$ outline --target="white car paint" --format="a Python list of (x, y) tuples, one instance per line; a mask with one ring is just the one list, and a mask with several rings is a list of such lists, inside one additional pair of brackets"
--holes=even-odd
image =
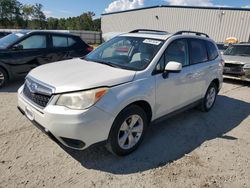
[[(146, 101), (150, 106), (152, 110), (152, 121), (192, 103), (204, 97), (207, 89), (214, 79), (219, 79), (219, 90), (222, 85), (222, 74), (223, 68), (221, 64), (221, 57), (220, 54), (216, 60), (203, 64), (198, 64), (185, 67), (178, 73), (169, 73), (168, 78), (163, 78), (162, 74), (151, 75), (162, 54), (170, 43), (175, 39), (184, 38), (198, 38), (211, 41), (211, 39), (192, 35), (166, 35), (142, 34), (138, 33), (134, 34), (124, 34), (124, 36), (132, 36), (159, 39), (163, 39), (166, 41), (151, 62), (147, 68), (141, 71), (133, 71), (116, 68), (92, 62), (86, 62), (81, 59), (75, 59), (41, 66), (33, 70), (29, 73), (28, 78), (32, 79), (42, 85), (53, 88), (53, 97), (45, 108), (41, 108), (26, 98), (23, 93), (23, 85), (18, 92), (18, 105), (23, 112), (28, 108), (34, 115), (34, 120), (55, 136), (60, 142), (69, 147), (60, 137), (65, 137), (83, 141), (86, 145), (82, 148), (74, 148), (77, 149), (86, 149), (91, 145), (107, 139), (112, 125), (117, 115), (127, 106), (138, 101)], [(74, 110), (64, 107), (56, 105), (56, 102), (62, 93), (89, 89), (104, 86), (108, 86), (110, 90), (93, 106), (84, 110)]]

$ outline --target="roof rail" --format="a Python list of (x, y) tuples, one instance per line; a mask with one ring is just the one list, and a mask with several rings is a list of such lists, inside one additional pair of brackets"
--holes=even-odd
[(192, 33), (196, 35), (200, 36), (204, 35), (205, 37), (210, 38), (207, 34), (200, 32), (191, 31), (187, 31), (183, 30), (185, 31), (179, 31), (173, 34), (176, 35), (182, 35), (184, 33)]
[(150, 32), (163, 33), (169, 33), (166, 31), (155, 30), (147, 29), (135, 29), (137, 30), (133, 30), (128, 33), (133, 33), (146, 32)]

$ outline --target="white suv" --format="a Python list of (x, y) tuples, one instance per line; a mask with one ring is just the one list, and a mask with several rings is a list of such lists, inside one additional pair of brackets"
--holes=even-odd
[(152, 122), (164, 116), (188, 107), (199, 105), (203, 111), (209, 111), (213, 106), (216, 96), (222, 85), (223, 61), (214, 42), (206, 34), (195, 32), (183, 31), (172, 34), (166, 32), (149, 30), (136, 30), (129, 33), (120, 35), (103, 44), (84, 58), (75, 59), (44, 65), (34, 69), (29, 73), (24, 84), (18, 91), (18, 108), (24, 114), (35, 124), (66, 146), (76, 149), (85, 149), (94, 144), (104, 141), (110, 151), (118, 155), (125, 155), (130, 153), (138, 147), (142, 140), (148, 125)]

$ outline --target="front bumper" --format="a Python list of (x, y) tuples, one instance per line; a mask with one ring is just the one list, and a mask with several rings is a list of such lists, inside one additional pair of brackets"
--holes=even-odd
[(223, 77), (226, 78), (240, 80), (246, 81), (250, 81), (250, 68), (244, 68), (244, 64), (237, 64), (229, 63), (225, 63), (225, 64), (223, 72)]
[(23, 96), (22, 92), (23, 86), (18, 91), (18, 107), (20, 111), (24, 113), (28, 119), (37, 125), (50, 135), (53, 135), (53, 137), (64, 145), (71, 148), (80, 150), (85, 149), (91, 145), (100, 142), (107, 140), (114, 118), (112, 115), (94, 106), (86, 110), (72, 110), (65, 107), (59, 106), (54, 105), (50, 103), (43, 109), (38, 107), (33, 104)]

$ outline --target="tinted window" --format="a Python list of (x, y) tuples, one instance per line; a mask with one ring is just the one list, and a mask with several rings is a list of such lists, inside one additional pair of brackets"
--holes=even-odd
[(191, 56), (191, 64), (194, 64), (208, 61), (207, 52), (205, 44), (205, 41), (197, 39), (194, 39), (190, 40)]
[(188, 47), (187, 43), (185, 39), (179, 39), (181, 40), (176, 40), (170, 44), (165, 52), (165, 60), (166, 64), (171, 61), (179, 62), (180, 63), (184, 66), (188, 65)]
[(217, 49), (213, 43), (208, 41), (206, 41), (208, 54), (209, 58), (209, 60), (213, 60), (217, 58), (218, 57), (218, 53)]
[(77, 42), (72, 38), (68, 38), (68, 46), (71, 46), (75, 44)]
[(52, 39), (54, 48), (55, 47), (68, 47), (68, 42), (67, 37), (57, 36), (53, 36)]
[(76, 42), (73, 38), (61, 36), (52, 36), (53, 47), (69, 47), (75, 44)]
[(25, 39), (21, 42), (20, 43), (23, 47), (23, 49), (37, 49), (46, 48), (46, 36), (42, 35), (33, 35)]

